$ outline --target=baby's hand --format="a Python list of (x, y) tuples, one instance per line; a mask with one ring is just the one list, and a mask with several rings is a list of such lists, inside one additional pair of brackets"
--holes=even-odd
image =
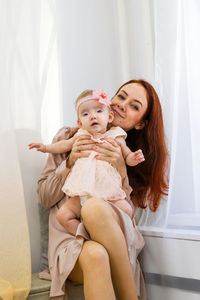
[(135, 166), (140, 163), (144, 161), (145, 159), (141, 149), (138, 150), (134, 152), (132, 152), (126, 157), (126, 161), (127, 165), (131, 166)]
[(31, 149), (36, 148), (38, 152), (39, 151), (45, 153), (46, 151), (46, 146), (44, 144), (40, 143), (32, 143), (28, 145), (29, 149)]

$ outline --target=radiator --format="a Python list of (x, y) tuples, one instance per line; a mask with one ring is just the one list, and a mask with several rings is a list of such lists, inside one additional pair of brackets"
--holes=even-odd
[(162, 231), (158, 229), (139, 227), (140, 232), (143, 234), (145, 241), (145, 246), (140, 256), (140, 261), (144, 274), (147, 290), (148, 300), (200, 300), (200, 232), (183, 230), (175, 230), (171, 229)]

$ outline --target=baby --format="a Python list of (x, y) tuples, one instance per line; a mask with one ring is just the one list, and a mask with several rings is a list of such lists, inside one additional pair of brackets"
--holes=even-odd
[[(74, 235), (80, 222), (80, 215), (81, 207), (88, 198), (93, 197), (101, 198), (106, 201), (111, 201), (131, 217), (132, 215), (132, 208), (126, 199), (126, 195), (122, 188), (122, 181), (120, 176), (116, 169), (109, 163), (95, 158), (98, 152), (92, 151), (86, 151), (90, 153), (88, 157), (80, 158), (76, 161), (64, 184), (62, 191), (69, 197), (57, 213), (57, 218), (61, 225), (70, 233)], [(63, 153), (71, 151), (74, 141), (81, 135), (90, 135), (92, 140), (98, 143), (108, 143), (105, 139), (110, 138), (115, 140), (121, 147), (122, 153), (127, 165), (134, 166), (145, 160), (141, 150), (133, 152), (127, 147), (125, 140), (127, 135), (125, 131), (119, 127), (111, 127), (108, 131), (108, 125), (113, 121), (114, 115), (110, 107), (111, 102), (108, 98), (107, 94), (103, 91), (98, 91), (86, 90), (78, 98), (76, 102), (76, 107), (79, 129), (73, 137), (67, 140), (62, 140), (53, 144), (47, 145), (36, 143), (29, 144), (29, 149), (36, 148), (38, 151), (52, 153)]]

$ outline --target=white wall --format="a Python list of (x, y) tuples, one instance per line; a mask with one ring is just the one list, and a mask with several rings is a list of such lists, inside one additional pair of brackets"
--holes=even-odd
[(122, 82), (121, 73), (120, 53), (118, 27), (118, 20), (116, 2), (113, 0), (109, 1), (105, 0), (99, 1), (94, 1), (89, 0), (85, 1), (58, 1), (58, 25), (59, 30), (58, 34), (61, 59), (61, 65), (63, 93), (63, 106), (64, 124), (69, 125), (76, 124), (76, 117), (74, 107), (75, 98), (85, 89), (105, 89), (111, 95)]
[(128, 47), (129, 54), (130, 72), (130, 76), (134, 78), (139, 78), (144, 79), (153, 83), (154, 81), (154, 34), (152, 8), (153, 4), (153, 0), (139, 0), (125, 0), (126, 14), (126, 20), (127, 24), (126, 27), (127, 31)]

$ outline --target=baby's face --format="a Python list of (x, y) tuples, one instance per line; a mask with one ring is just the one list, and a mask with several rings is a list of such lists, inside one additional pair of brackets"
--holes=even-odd
[(106, 106), (99, 103), (98, 101), (94, 100), (89, 100), (85, 102), (84, 102), (79, 106), (78, 113), (79, 121), (78, 119), (78, 124), (80, 128), (87, 130), (90, 134), (99, 133), (104, 133), (106, 132), (108, 123), (112, 122), (114, 116), (111, 110)]

